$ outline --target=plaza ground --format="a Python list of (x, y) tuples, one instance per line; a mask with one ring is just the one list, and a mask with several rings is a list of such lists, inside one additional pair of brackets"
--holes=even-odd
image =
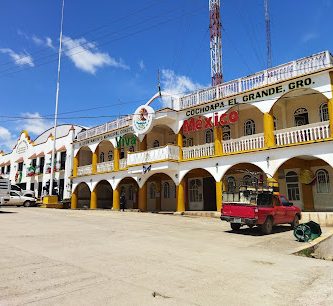
[(318, 260), (290, 255), (301, 244), (295, 241), (289, 226), (278, 227), (272, 235), (262, 236), (257, 229), (243, 229), (236, 233), (230, 232), (228, 224), (213, 218), (195, 218), (147, 213), (117, 212), (98, 210), (60, 210), (36, 208), (18, 208), (6, 207), (0, 209), (0, 305), (211, 305), (333, 305), (333, 262)]

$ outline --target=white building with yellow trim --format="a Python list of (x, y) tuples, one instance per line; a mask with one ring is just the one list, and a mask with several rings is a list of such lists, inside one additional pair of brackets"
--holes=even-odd
[(142, 211), (175, 211), (196, 210), (221, 211), (223, 192), (234, 189), (238, 181), (250, 179), (241, 170), (247, 169), (262, 173), (263, 178), (270, 178), (279, 183), (280, 192), (286, 194), (294, 204), (308, 211), (333, 211), (333, 101), (332, 97), (333, 79), (333, 57), (326, 51), (210, 88), (194, 92), (184, 96), (172, 97), (172, 107), (153, 111), (150, 107), (158, 94), (138, 109), (135, 115), (113, 121), (79, 133), (74, 143), (73, 183), (71, 208), (101, 208), (118, 210), (121, 191), (126, 194), (127, 208), (136, 208)]

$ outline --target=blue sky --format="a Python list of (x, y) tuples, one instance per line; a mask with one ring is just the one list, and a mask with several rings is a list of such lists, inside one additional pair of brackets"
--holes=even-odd
[[(59, 123), (74, 123), (91, 126), (111, 120), (115, 116), (133, 112), (137, 106), (148, 100), (157, 90), (157, 69), (161, 71), (162, 89), (177, 92), (192, 90), (210, 85), (209, 21), (208, 0), (101, 0), (97, 1), (79, 0), (65, 0), (64, 37), (59, 106)], [(27, 129), (33, 138), (53, 123), (48, 119), (54, 110), (61, 0), (44, 1), (2, 0), (0, 7), (0, 149), (10, 150), (22, 129)], [(273, 66), (324, 50), (333, 50), (332, 29), (333, 0), (270, 0)], [(223, 68), (226, 81), (250, 74), (266, 68), (266, 50), (263, 0), (223, 0), (221, 11), (223, 27)], [(82, 111), (78, 110), (103, 106), (96, 110)], [(16, 119), (10, 117), (23, 117), (27, 119)]]

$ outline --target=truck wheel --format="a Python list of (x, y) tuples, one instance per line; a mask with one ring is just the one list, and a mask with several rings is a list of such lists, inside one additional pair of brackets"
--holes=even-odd
[(293, 222), (291, 224), (292, 229), (293, 229), (299, 225), (299, 219), (298, 215), (295, 215)]
[(262, 223), (261, 229), (264, 234), (266, 234), (266, 235), (271, 233), (273, 228), (273, 221), (271, 217), (267, 217), (264, 223), (263, 225)]
[(25, 201), (27, 202), (24, 202), (23, 206), (26, 207), (30, 207), (31, 206), (31, 202), (29, 201)]
[(241, 226), (241, 224), (237, 223), (230, 223), (232, 230), (239, 230)]

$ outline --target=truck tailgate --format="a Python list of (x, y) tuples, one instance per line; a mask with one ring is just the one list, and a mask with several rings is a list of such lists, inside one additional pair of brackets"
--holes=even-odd
[(223, 203), (222, 210), (222, 215), (234, 217), (247, 218), (255, 218), (255, 210), (257, 207), (253, 205), (242, 204), (236, 203)]

